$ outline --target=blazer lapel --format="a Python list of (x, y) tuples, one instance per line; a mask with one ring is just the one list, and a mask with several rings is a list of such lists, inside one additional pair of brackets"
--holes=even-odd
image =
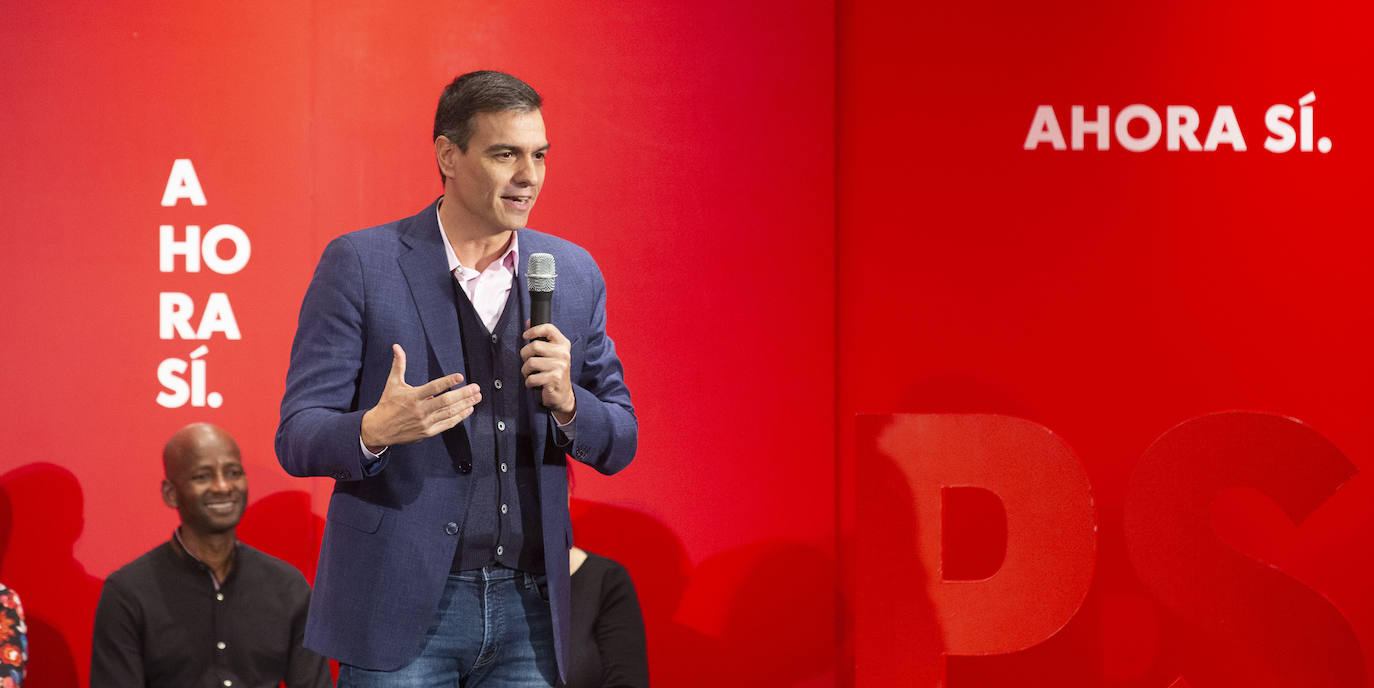
[[(407, 221), (408, 226), (402, 233), (402, 241), (410, 250), (401, 254), (397, 262), (407, 282), (429, 344), (442, 371), (431, 371), (430, 379), (465, 370), (454, 292), (453, 276), (449, 272), (445, 250), (439, 232), (436, 203)], [(422, 384), (430, 380), (421, 380), (411, 384)], [(407, 352), (408, 357), (420, 352)]]

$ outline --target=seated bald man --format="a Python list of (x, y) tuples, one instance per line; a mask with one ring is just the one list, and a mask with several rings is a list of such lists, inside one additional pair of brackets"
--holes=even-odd
[(161, 486), (162, 501), (179, 513), (181, 523), (169, 540), (113, 573), (105, 582), (96, 612), (92, 650), (91, 687), (184, 687), (253, 688), (285, 683), (288, 688), (332, 686), (327, 660), (301, 646), (311, 589), (300, 572), (291, 565), (237, 541), (236, 528), (247, 504), (247, 481), (238, 445), (226, 431), (213, 425), (198, 422), (179, 430), (167, 443), (163, 451), (164, 476)]

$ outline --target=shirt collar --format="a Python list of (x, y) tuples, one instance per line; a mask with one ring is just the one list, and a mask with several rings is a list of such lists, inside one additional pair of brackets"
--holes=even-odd
[[(518, 244), (519, 232), (514, 230), (507, 250), (496, 263), (505, 267), (513, 276), (518, 274), (519, 255)], [(451, 273), (462, 267), (444, 230), (443, 224), (436, 206), (436, 217), (440, 234), (445, 250), (448, 268)]]
[[(187, 565), (199, 568), (208, 574), (214, 585), (215, 590), (219, 590), (223, 584), (216, 576), (212, 568), (193, 553), (186, 547), (180, 533), (180, 526), (173, 530), (173, 541), (177, 550), (188, 558)], [(236, 562), (237, 555), (240, 543), (236, 541), (230, 556)], [(228, 578), (232, 578), (237, 569), (236, 565), (231, 568), (231, 572)]]

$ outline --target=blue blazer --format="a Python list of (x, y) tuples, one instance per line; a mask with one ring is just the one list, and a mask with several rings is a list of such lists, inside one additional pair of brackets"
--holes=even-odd
[[(407, 355), (406, 382), (414, 386), (465, 369), (454, 288), (438, 226), (436, 203), (410, 218), (339, 236), (326, 247), (303, 301), (293, 344), (275, 447), (281, 465), (293, 476), (327, 476), (335, 479), (305, 635), (306, 647), (347, 664), (374, 670), (396, 670), (416, 658), (436, 612), (456, 548), (473, 482), (454, 467), (468, 437), (464, 426), (410, 445), (392, 446), (365, 475), (359, 441), (361, 416), (379, 400), (392, 363), (391, 344), (400, 343)], [(605, 329), (605, 284), (597, 266), (585, 249), (553, 236), (523, 228), (518, 234), (521, 256), (542, 252), (555, 256), (558, 275), (551, 320), (571, 342), (571, 372), (576, 400), (575, 440), (569, 447), (558, 448), (552, 440), (553, 420), (539, 408), (538, 390), (525, 390), (524, 402), (546, 429), (532, 428), (546, 569), (560, 675), (566, 667), (570, 601), (567, 551), (571, 541), (565, 461), (569, 455), (603, 473), (615, 473), (630, 464), (636, 449), (637, 423), (619, 359)], [(530, 311), (520, 266), (519, 296)]]

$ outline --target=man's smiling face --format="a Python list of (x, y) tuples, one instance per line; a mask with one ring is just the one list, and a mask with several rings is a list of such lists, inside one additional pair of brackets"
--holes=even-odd
[(218, 534), (233, 531), (245, 511), (248, 494), (246, 475), (236, 443), (225, 432), (210, 426), (201, 426), (189, 431), (171, 455), (165, 458), (166, 478), (163, 482), (162, 492), (165, 503), (178, 510), (183, 526), (200, 535)]
[(549, 147), (540, 110), (480, 112), (472, 118), (472, 134), (464, 152), (451, 145), (440, 153), (440, 163), (446, 174), (446, 196), (456, 201), (459, 230), (468, 229), (477, 230), (480, 235), (524, 228), (544, 180), (546, 154)]

